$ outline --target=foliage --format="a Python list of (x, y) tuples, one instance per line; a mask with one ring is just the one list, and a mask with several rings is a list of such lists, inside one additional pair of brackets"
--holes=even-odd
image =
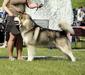
[(73, 9), (74, 8), (75, 8), (83, 6), (85, 7), (85, 0), (72, 0)]
[(0, 6), (2, 6), (2, 4), (3, 0), (0, 0)]

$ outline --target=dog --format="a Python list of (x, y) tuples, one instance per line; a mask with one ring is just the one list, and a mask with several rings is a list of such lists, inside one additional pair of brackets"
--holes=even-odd
[[(62, 31), (56, 31), (48, 29), (43, 28), (35, 25), (35, 24), (31, 18), (28, 14), (21, 14), (19, 18), (20, 22), (21, 22), (20, 29), (23, 40), (26, 45), (28, 52), (28, 59), (26, 60), (31, 61), (34, 59), (36, 44), (37, 44), (49, 42), (53, 42), (57, 48), (63, 52), (67, 57), (71, 59), (72, 62), (75, 62), (76, 61), (75, 57), (74, 57), (72, 52), (71, 49), (71, 44), (67, 36), (67, 32), (71, 32), (73, 35), (74, 32), (72, 28), (68, 26), (68, 24), (63, 21), (60, 23), (60, 27), (62, 28)], [(37, 37), (37, 38), (36, 42), (33, 38), (34, 32), (36, 27), (39, 27), (40, 29), (39, 33)], [(67, 30), (66, 28), (67, 26)]]

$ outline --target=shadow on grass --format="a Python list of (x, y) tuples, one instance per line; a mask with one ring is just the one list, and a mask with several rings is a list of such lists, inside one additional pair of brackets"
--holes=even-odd
[[(34, 60), (54, 60), (52, 61), (56, 60), (54, 61), (61, 60), (72, 61), (70, 59), (64, 56), (36, 56), (35, 55)], [(7, 56), (0, 56), (0, 59), (9, 59), (9, 57)], [(28, 57), (27, 56), (23, 56), (24, 60), (27, 60)], [(75, 59), (78, 61), (82, 59), (80, 58)], [(16, 59), (17, 59), (17, 57), (13, 57)]]
[[(35, 55), (34, 60), (63, 60), (67, 58), (63, 56), (62, 56), (36, 56)], [(10, 57), (6, 56), (0, 56), (0, 59), (8, 59)], [(27, 60), (27, 56), (23, 56), (24, 59)], [(18, 57), (13, 57), (16, 58)]]
[[(64, 56), (36, 56), (35, 55), (34, 60), (54, 60), (52, 61), (56, 60), (54, 61), (59, 60), (67, 60), (67, 58)], [(23, 56), (23, 58), (27, 60), (27, 56)], [(69, 60), (70, 59), (68, 59), (68, 60)]]

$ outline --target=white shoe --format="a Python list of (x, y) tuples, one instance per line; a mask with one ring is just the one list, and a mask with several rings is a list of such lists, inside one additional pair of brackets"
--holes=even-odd
[(13, 57), (9, 57), (9, 60), (14, 61), (16, 59)]

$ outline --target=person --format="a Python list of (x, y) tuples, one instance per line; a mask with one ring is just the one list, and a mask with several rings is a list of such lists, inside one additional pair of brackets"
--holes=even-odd
[(77, 19), (79, 23), (79, 27), (80, 26), (82, 21), (83, 21), (84, 13), (82, 9), (83, 9), (83, 7), (79, 7), (78, 11), (77, 12)]
[[(7, 18), (7, 29), (6, 27), (7, 33), (6, 32), (7, 36), (7, 46), (9, 57), (10, 60), (14, 60), (15, 58), (13, 56), (13, 50), (14, 44), (15, 44), (17, 51), (17, 59), (22, 60), (23, 59), (22, 56), (22, 50), (23, 40), (20, 33), (19, 27), (19, 23), (15, 22), (14, 19), (17, 15), (18, 17), (18, 13), (24, 13), (25, 11), (25, 5), (31, 9), (35, 8), (39, 8), (42, 7), (42, 4), (34, 3), (30, 0), (5, 0), (3, 1), (3, 5), (2, 5), (4, 10), (6, 11), (8, 15)], [(10, 5), (12, 5), (12, 8), (10, 8)], [(37, 32), (37, 29), (36, 30)]]

